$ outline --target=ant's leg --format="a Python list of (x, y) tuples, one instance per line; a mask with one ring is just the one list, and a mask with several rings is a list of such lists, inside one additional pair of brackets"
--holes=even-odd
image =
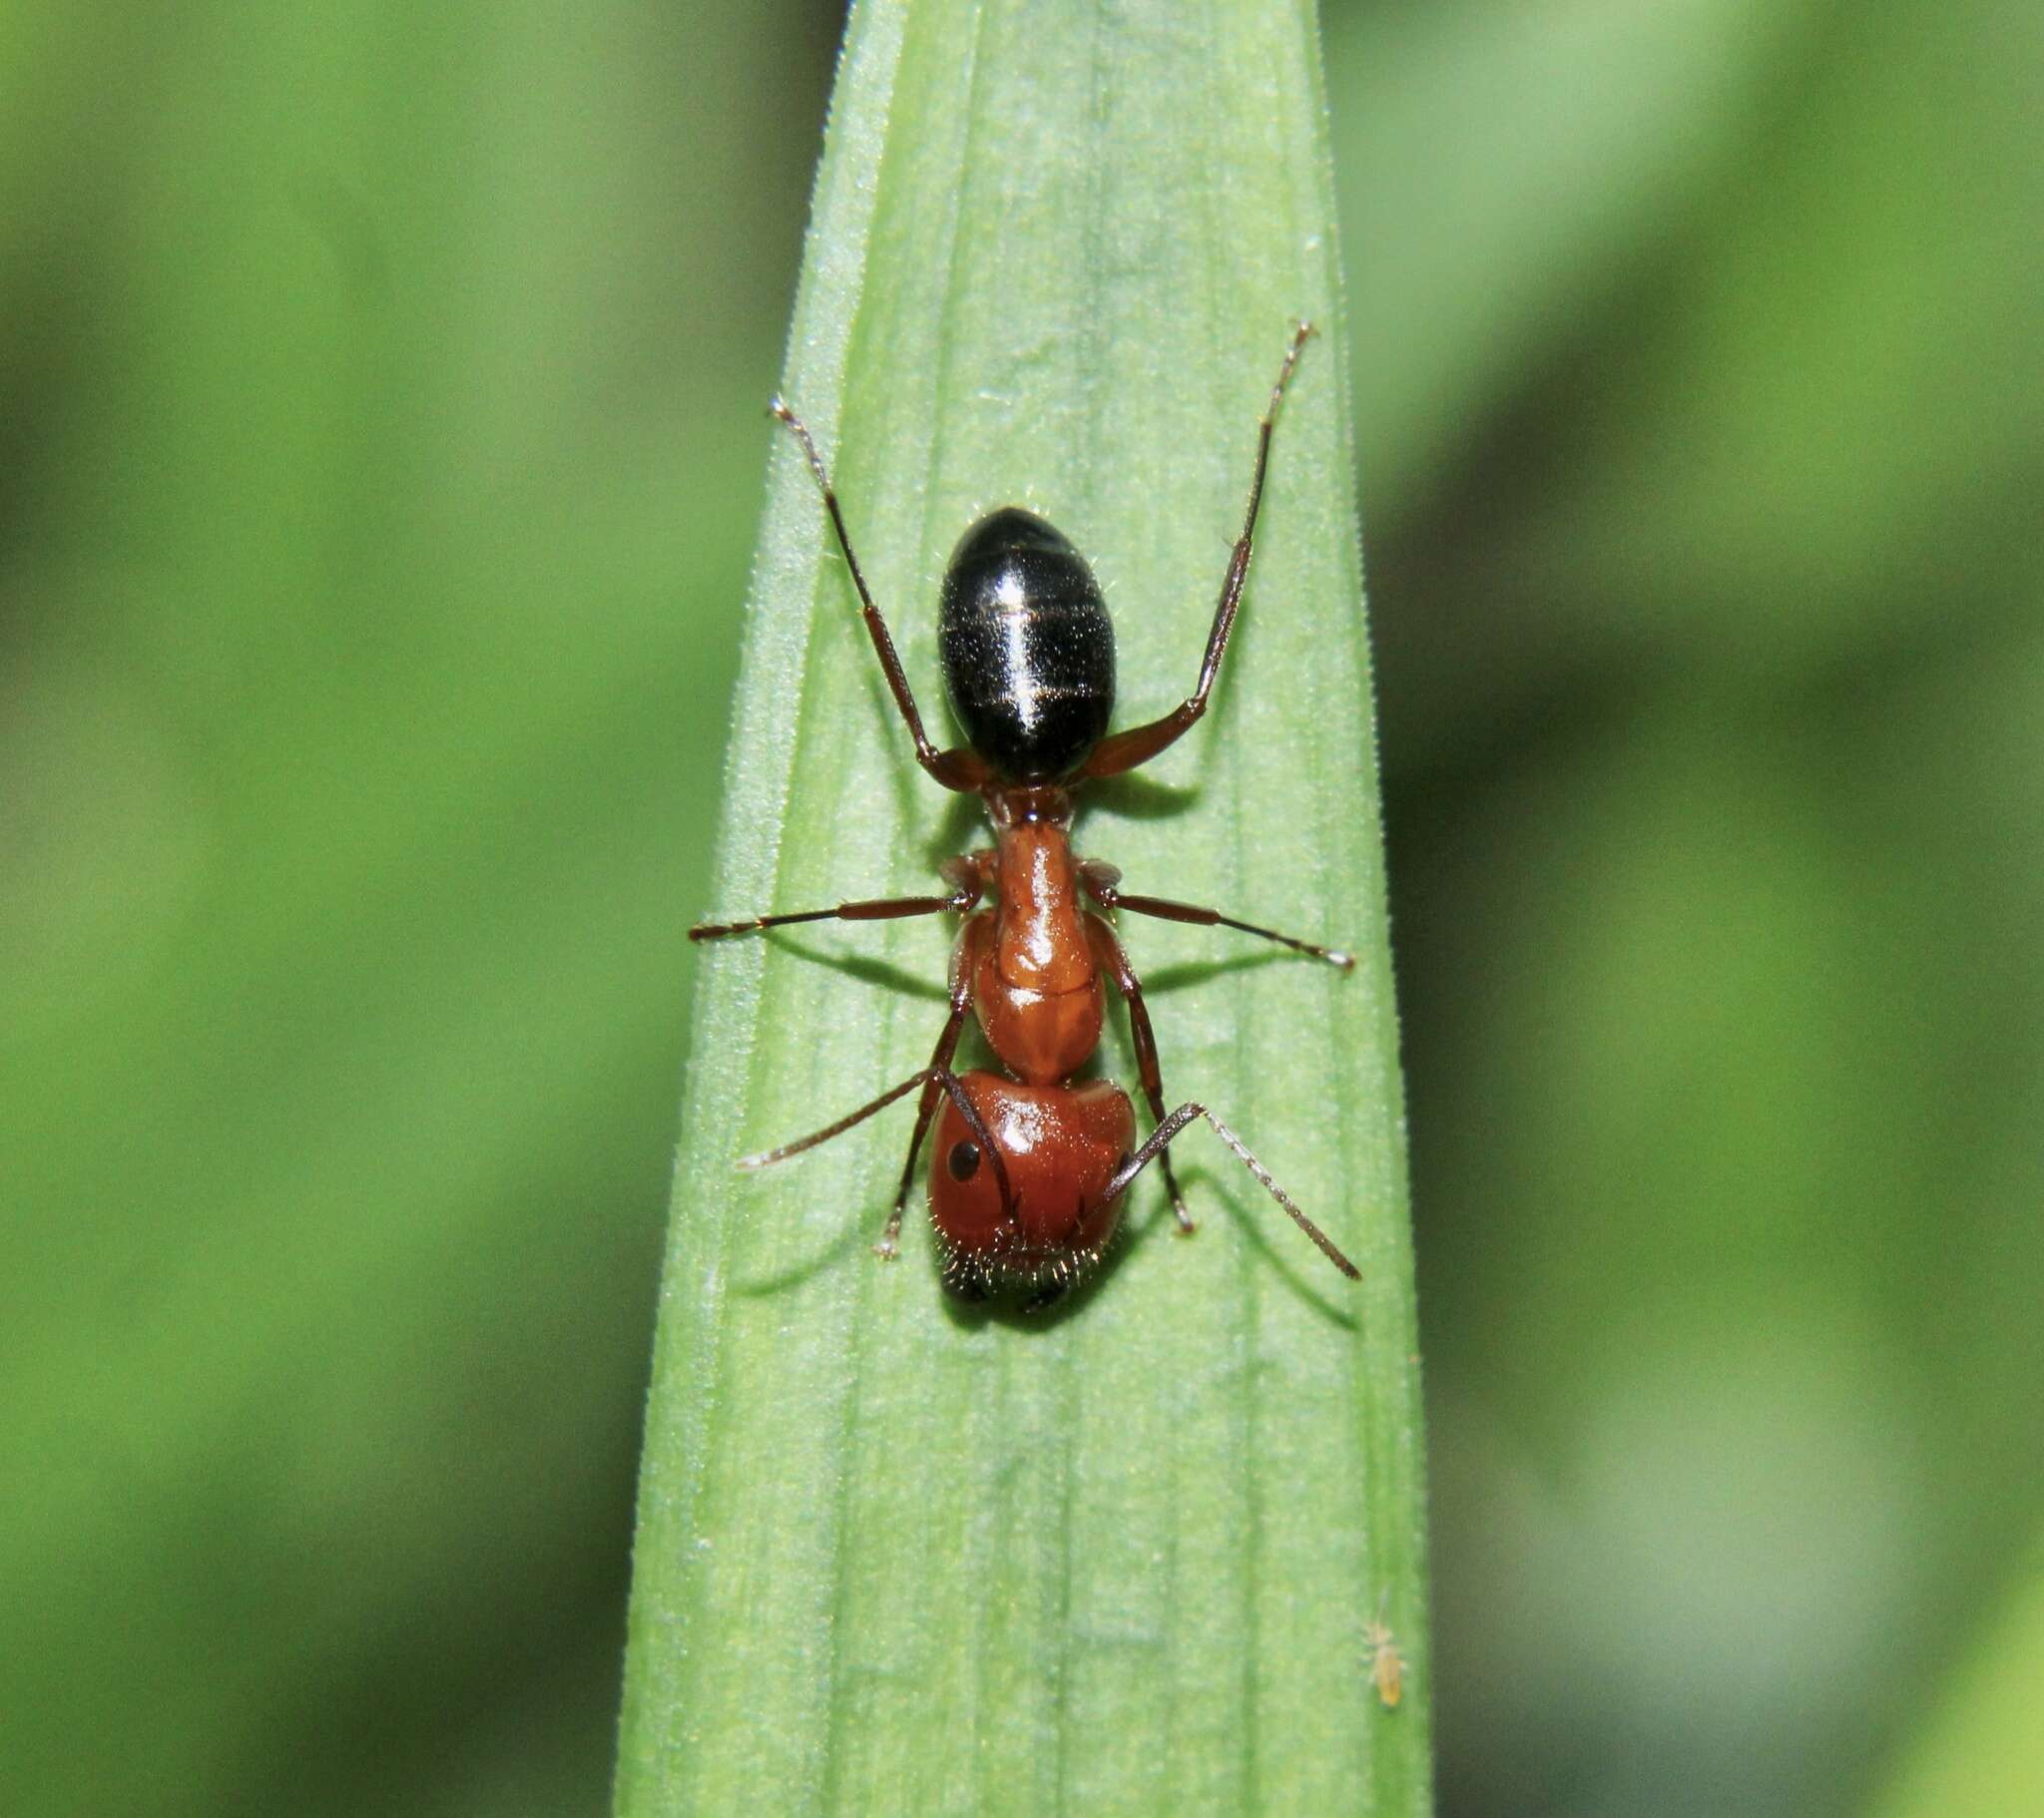
[(977, 899), (959, 892), (943, 897), (930, 896), (851, 902), (820, 910), (771, 914), (729, 924), (701, 924), (689, 929), (689, 940), (699, 942), (755, 933), (777, 927), (823, 920), (872, 921), (969, 910)]
[(969, 935), (960, 941), (952, 963), (950, 1014), (934, 1050), (900, 1181), (882, 1238), (873, 1248), (882, 1259), (892, 1259), (898, 1252), (898, 1237), (921, 1146), (935, 1115), (944, 1077), (948, 1076), (970, 1005), (970, 967), (966, 963)]
[(1266, 479), (1275, 420), (1304, 343), (1312, 331), (1310, 322), (1297, 323), (1259, 427), (1258, 450), (1243, 532), (1236, 543), (1213, 621), (1195, 692), (1167, 715), (1103, 739), (1083, 769), (1086, 776), (1101, 777), (1122, 773), (1151, 759), (1172, 744), (1203, 715), (1241, 603), (1252, 554), (1253, 539)]
[(786, 1144), (740, 1157), (734, 1165), (742, 1171), (757, 1171), (811, 1149), (845, 1133), (926, 1083), (931, 1071), (923, 1068), (847, 1116), (820, 1130)]
[[(1166, 1115), (1156, 1043), (1138, 978), (1116, 936), (1104, 921), (1088, 912), (1085, 918), (1086, 931), (1098, 963), (1114, 980), (1127, 1005), (1141, 1084), (1154, 1120), (1161, 1125)], [(1160, 1151), (1159, 1156), (1167, 1188), (1182, 1233), (1191, 1234), (1196, 1225), (1187, 1207), (1168, 1152)]]
[(740, 1157), (734, 1166), (743, 1171), (758, 1171), (816, 1147), (845, 1133), (917, 1089), (932, 1083), (950, 1097), (983, 1152), (991, 1158), (1001, 1194), (1004, 1213), (1012, 1217), (1015, 1204), (1009, 1177), (1003, 1158), (979, 1113), (964, 1092), (961, 1081), (946, 1067), (921, 1069), (849, 1115), (790, 1143)]
[(1345, 951), (1328, 948), (1237, 919), (1207, 907), (1122, 892), (1118, 887), (1119, 872), (1113, 867), (1085, 861), (1080, 866), (1081, 881), (1088, 893), (1105, 907), (1193, 925), (1210, 926), (1219, 925), (1258, 936), (1325, 962), (1344, 972), (1353, 971), (1354, 957)]
[(772, 914), (728, 924), (703, 923), (689, 930), (689, 939), (698, 942), (760, 932), (774, 927), (832, 919), (863, 921), (903, 918), (952, 911), (963, 914), (973, 908), (983, 894), (980, 865), (974, 856), (946, 860), (940, 871), (954, 887), (948, 896), (922, 896), (849, 902), (830, 909)]
[(898, 708), (911, 734), (919, 764), (939, 783), (958, 792), (976, 790), (989, 779), (988, 765), (966, 746), (940, 752), (929, 740), (890, 635), (872, 597), (850, 543), (843, 516), (820, 455), (807, 428), (785, 402), (776, 396), (769, 404), (770, 413), (790, 431), (801, 446), (821, 495), (862, 605), (866, 626)]
[(1117, 1169), (1101, 1194), (1104, 1202), (1123, 1192), (1148, 1161), (1163, 1153), (1170, 1141), (1196, 1119), (1203, 1117), (1300, 1228), (1344, 1275), (1359, 1280), (1359, 1271), (1288, 1196), (1238, 1136), (1204, 1106), (1188, 1102), (1164, 1119), (1149, 1138)]

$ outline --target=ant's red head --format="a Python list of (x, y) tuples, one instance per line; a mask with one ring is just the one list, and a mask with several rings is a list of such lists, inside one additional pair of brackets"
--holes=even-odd
[[(943, 1254), (945, 1284), (963, 1300), (1023, 1293), (1044, 1306), (1096, 1266), (1118, 1223), (1122, 1196), (1106, 1197), (1106, 1188), (1135, 1143), (1135, 1123), (1130, 1101), (1119, 1088), (1103, 1080), (1072, 1087), (1031, 1087), (980, 1071), (964, 1075), (959, 1083), (983, 1130), (975, 1133), (948, 1097), (938, 1117), (929, 1179), (930, 1210)], [(997, 1168), (981, 1137), (990, 1138), (999, 1160)]]

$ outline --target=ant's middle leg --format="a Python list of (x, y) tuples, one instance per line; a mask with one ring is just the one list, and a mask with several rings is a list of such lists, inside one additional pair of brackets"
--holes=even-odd
[(910, 732), (919, 764), (935, 781), (955, 791), (971, 791), (983, 785), (991, 775), (985, 761), (966, 746), (939, 751), (928, 738), (891, 636), (872, 597), (851, 544), (841, 510), (822, 459), (805, 424), (778, 395), (769, 404), (770, 413), (787, 428), (800, 445), (821, 496), (862, 605), (866, 627), (898, 708)]
[(983, 892), (980, 865), (970, 856), (946, 860), (940, 870), (953, 889), (945, 896), (920, 896), (847, 902), (828, 909), (770, 914), (726, 924), (706, 923), (690, 928), (689, 940), (699, 942), (761, 932), (776, 927), (832, 919), (863, 921), (904, 918), (950, 911), (963, 914), (975, 907)]
[[(1113, 978), (1127, 1005), (1140, 1081), (1154, 1120), (1161, 1125), (1166, 1116), (1157, 1046), (1139, 981), (1116, 935), (1102, 919), (1089, 913), (1085, 917), (1086, 933), (1098, 964)], [(1160, 1149), (1158, 1155), (1181, 1232), (1190, 1235), (1196, 1225), (1187, 1207), (1168, 1152)]]
[(1079, 871), (1083, 887), (1101, 906), (1192, 925), (1223, 926), (1263, 938), (1329, 964), (1346, 973), (1352, 971), (1355, 963), (1353, 954), (1312, 943), (1229, 916), (1212, 908), (1123, 892), (1119, 887), (1120, 872), (1114, 866), (1090, 859), (1080, 862)]

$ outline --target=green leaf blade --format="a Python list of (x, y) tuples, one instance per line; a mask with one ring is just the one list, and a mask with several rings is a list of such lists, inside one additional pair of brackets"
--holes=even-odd
[[(1247, 605), (1208, 720), (1140, 779), (1088, 797), (1076, 843), (1125, 867), (1130, 884), (1354, 948), (1355, 976), (1251, 951), (1241, 937), (1124, 917), (1123, 937), (1151, 990), (1169, 1100), (1212, 1104), (1365, 1271), (1359, 1287), (1339, 1279), (1203, 1128), (1176, 1145), (1202, 1230), (1180, 1242), (1155, 1179), (1132, 1192), (1123, 1241), (1096, 1288), (1048, 1323), (960, 1316), (936, 1287), (919, 1189), (898, 1265), (869, 1257), (901, 1161), (906, 1109), (762, 1177), (735, 1176), (734, 1156), (810, 1131), (924, 1065), (939, 1027), (948, 926), (819, 926), (705, 954), (648, 1439), (619, 1787), (620, 1812), (792, 1811), (1427, 1810), (1427, 1717), (1417, 1390), (1398, 1090), (1329, 188), (1311, 17), (1253, 6), (860, 6), (841, 68), (791, 351), (787, 394), (816, 431), (933, 736), (943, 736), (932, 601), (952, 541), (980, 511), (1015, 501), (1050, 516), (1096, 563), (1118, 622), (1122, 725), (1167, 709), (1190, 689), (1249, 481), (1256, 425), (1292, 316), (1323, 318), (1280, 423)], [(985, 838), (977, 816), (916, 771), (797, 453), (776, 447), (743, 674), (714, 914), (745, 914), (924, 888), (934, 859)], [(1397, 1713), (1376, 1704), (1361, 1634), (1384, 1589), (1412, 1672)], [(1134, 1080), (1119, 1020), (1102, 1065)]]

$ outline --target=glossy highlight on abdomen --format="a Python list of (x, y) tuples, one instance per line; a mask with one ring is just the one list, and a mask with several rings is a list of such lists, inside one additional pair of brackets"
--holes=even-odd
[(943, 584), (939, 613), (939, 646), (951, 705), (969, 744), (1011, 782), (1048, 782), (1075, 772), (1108, 730), (1116, 695), (1113, 625), (1098, 584), (1079, 551), (1049, 523), (1015, 506), (986, 515), (966, 531), (952, 554)]

